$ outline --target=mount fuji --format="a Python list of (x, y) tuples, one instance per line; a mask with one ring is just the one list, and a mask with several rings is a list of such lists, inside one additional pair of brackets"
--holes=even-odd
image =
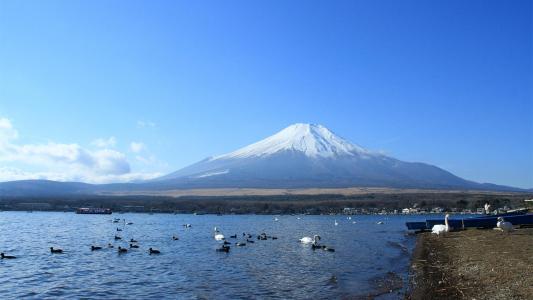
[(463, 179), (435, 166), (423, 163), (406, 162), (369, 150), (345, 140), (322, 125), (298, 123), (290, 126), (269, 137), (250, 145), (229, 153), (208, 158), (165, 176), (151, 180), (150, 185), (169, 188), (288, 188), (329, 187), (383, 187), (406, 188), (459, 189), (491, 189), (491, 185), (481, 184)]

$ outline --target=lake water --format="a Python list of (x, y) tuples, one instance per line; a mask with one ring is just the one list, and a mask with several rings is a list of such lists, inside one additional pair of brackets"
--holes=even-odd
[[(274, 221), (274, 216), (250, 215), (186, 215), (152, 214), (77, 215), (73, 213), (49, 212), (0, 212), (0, 251), (17, 256), (14, 260), (0, 260), (0, 294), (2, 299), (26, 297), (40, 299), (74, 298), (139, 299), (173, 298), (179, 299), (290, 298), (357, 298), (380, 293), (380, 284), (388, 278), (399, 276), (406, 286), (410, 256), (416, 237), (406, 234), (405, 221), (425, 219), (425, 216), (352, 216), (351, 221), (345, 216), (277, 216), (278, 221)], [(229, 253), (216, 252), (221, 243), (213, 239), (213, 229), (216, 225), (231, 243), (237, 241), (228, 237), (236, 233), (241, 241), (243, 232), (251, 233), (255, 242), (242, 247), (232, 245)], [(335, 248), (335, 252), (312, 250), (310, 246), (299, 243), (299, 238), (316, 234), (322, 237), (321, 243)], [(117, 252), (116, 246), (127, 247), (130, 238), (137, 240), (140, 247), (120, 256)], [(379, 296), (382, 300), (402, 298), (403, 289)], [(279, 238), (276, 240), (257, 240), (256, 235), (263, 232)], [(64, 249), (64, 254), (50, 254), (50, 246)], [(148, 255), (148, 247), (159, 248), (161, 255)], [(133, 225), (112, 223), (113, 218), (125, 219)], [(103, 250), (90, 252), (90, 245), (104, 246)], [(113, 236), (118, 233), (123, 241), (115, 241)], [(192, 223), (192, 228), (183, 228), (184, 223)], [(104, 247), (109, 243), (116, 245), (113, 249)], [(180, 236), (178, 241), (171, 240), (173, 235)], [(125, 228), (120, 232), (116, 232), (116, 227)], [(340, 224), (334, 227), (334, 219)]]

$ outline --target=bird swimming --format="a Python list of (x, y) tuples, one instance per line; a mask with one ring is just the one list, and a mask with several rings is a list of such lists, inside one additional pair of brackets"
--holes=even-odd
[(52, 253), (63, 253), (63, 250), (61, 249), (55, 249), (52, 247), (50, 247), (51, 254)]
[(118, 248), (118, 252), (119, 254), (122, 253), (126, 253), (128, 250), (125, 248), (123, 248), (119, 246)]
[(152, 248), (149, 248), (149, 254), (160, 254), (160, 251)]
[(91, 247), (91, 251), (100, 250), (103, 248), (101, 247), (92, 245)]
[(17, 258), (15, 256), (5, 255), (4, 253), (0, 253), (1, 259), (13, 259)]
[(225, 239), (224, 235), (220, 233), (220, 231), (216, 228), (218, 227), (214, 227), (214, 239), (220, 241)]
[(172, 239), (175, 240), (179, 240), (179, 238), (177, 236), (173, 235)]
[(130, 239), (130, 243), (136, 243), (139, 241), (132, 239), (134, 238)]
[(230, 250), (230, 246), (224, 245), (223, 244), (221, 248), (217, 248), (216, 251), (219, 252), (224, 252), (228, 253)]
[(123, 239), (119, 236), (115, 235), (114, 239), (116, 240), (120, 240)]
[(139, 248), (139, 246), (137, 245), (131, 244), (130, 242), (130, 248)]

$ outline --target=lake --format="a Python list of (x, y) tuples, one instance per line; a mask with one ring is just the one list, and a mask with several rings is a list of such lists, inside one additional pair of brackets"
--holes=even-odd
[[(192, 215), (152, 214), (79, 215), (69, 212), (0, 212), (0, 250), (18, 258), (13, 260), (0, 260), (0, 293), (3, 299), (27, 297), (39, 299), (65, 297), (73, 298), (140, 299), (172, 298), (187, 299), (269, 298), (296, 299), (358, 297), (381, 294), (380, 299), (401, 299), (406, 286), (410, 257), (416, 238), (406, 233), (405, 221), (425, 219), (427, 216), (352, 216), (350, 221), (347, 216)], [(213, 229), (216, 225), (230, 242), (243, 241), (242, 232), (251, 233), (255, 242), (242, 247), (231, 245), (230, 253), (216, 252), (222, 243), (213, 239)], [(299, 243), (301, 236), (321, 235), (321, 243), (334, 248), (335, 252), (312, 250), (310, 246)], [(116, 247), (127, 247), (131, 238), (137, 240), (140, 247), (119, 255)], [(385, 282), (403, 282), (403, 288), (383, 294)], [(256, 235), (263, 232), (279, 239), (257, 240)], [(64, 249), (64, 254), (50, 254), (50, 246)], [(148, 255), (149, 247), (161, 250), (161, 255)], [(120, 218), (134, 224), (113, 223), (113, 218)], [(91, 245), (104, 246), (102, 250), (90, 251)], [(115, 233), (122, 237), (123, 241), (114, 241)], [(172, 235), (177, 235), (180, 240), (173, 240)], [(112, 243), (115, 248), (107, 248), (108, 243)], [(190, 229), (181, 225), (191, 223)], [(237, 233), (238, 239), (228, 237)]]

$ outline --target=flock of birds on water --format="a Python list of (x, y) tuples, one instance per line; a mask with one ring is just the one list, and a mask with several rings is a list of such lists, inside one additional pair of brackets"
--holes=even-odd
[[(217, 241), (222, 242), (221, 246), (215, 250), (218, 252), (230, 253), (231, 245), (233, 244), (238, 247), (242, 247), (247, 245), (255, 243), (254, 235), (242, 232), (243, 241), (238, 241), (234, 243), (230, 242), (226, 238), (218, 228), (214, 226), (214, 231), (213, 238)], [(335, 249), (329, 246), (320, 243), (321, 237), (318, 235), (314, 235), (313, 237), (305, 236), (298, 240), (303, 244), (311, 244), (311, 249), (316, 250), (320, 249), (329, 252), (335, 252)], [(270, 236), (263, 232), (255, 236), (255, 239), (260, 241), (267, 240), (276, 240), (279, 238), (275, 236)], [(130, 249), (136, 249), (140, 248), (138, 240), (131, 238), (128, 243)], [(63, 254), (63, 249), (50, 247), (50, 254)], [(125, 225), (133, 225), (132, 221), (127, 223), (125, 219), (116, 218), (111, 222), (116, 223), (122, 222)], [(118, 246), (117, 249), (118, 254), (123, 254), (129, 252), (127, 247)], [(148, 250), (148, 255), (161, 254), (161, 251), (150, 247)], [(2, 252), (0, 255), (0, 259), (14, 259), (17, 257), (10, 255), (6, 255)], [(101, 250), (105, 247), (95, 245), (91, 245), (90, 250), (95, 251)], [(117, 241), (123, 240), (119, 234), (114, 234), (114, 240)], [(229, 239), (237, 240), (239, 235), (236, 234), (229, 236)], [(108, 243), (107, 248), (112, 248), (116, 247), (112, 243)], [(183, 224), (183, 227), (187, 228), (191, 228), (192, 224)], [(116, 227), (116, 231), (119, 232), (123, 231), (124, 225), (123, 228)], [(172, 240), (179, 240), (179, 236), (173, 235)], [(339, 224), (336, 219), (334, 222), (334, 226), (338, 226)], [(380, 226), (384, 222), (377, 222)], [(278, 221), (279, 219), (275, 217), (274, 221)], [(351, 216), (346, 219), (351, 220)], [(356, 223), (354, 220), (352, 223)]]

